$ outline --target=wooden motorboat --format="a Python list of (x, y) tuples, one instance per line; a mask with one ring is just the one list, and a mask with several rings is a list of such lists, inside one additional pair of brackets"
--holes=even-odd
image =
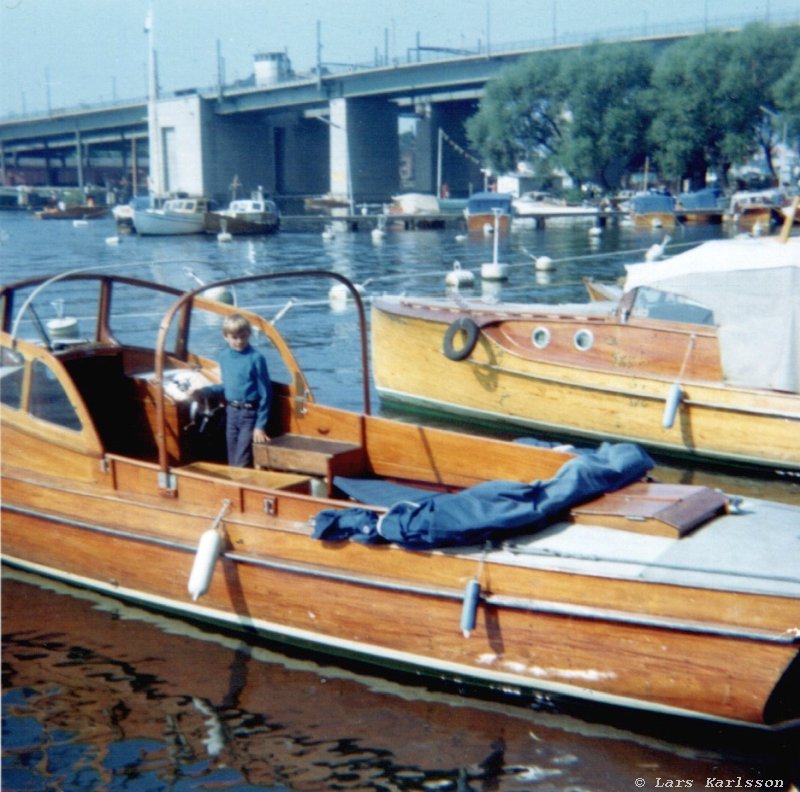
[(510, 230), (513, 211), (512, 198), (511, 194), (491, 192), (479, 192), (471, 195), (464, 210), (468, 231), (486, 234), (494, 233), (497, 227), (500, 234), (507, 234)]
[(668, 453), (786, 471), (800, 471), (800, 321), (800, 239), (762, 238), (713, 241), (661, 261), (630, 266), (621, 300), (607, 292), (603, 302), (569, 305), (496, 304), (477, 299), (430, 299), (386, 296), (373, 301), (372, 344), (376, 389), (384, 400), (481, 421), (502, 422), (586, 438), (631, 440)]
[(744, 230), (765, 233), (775, 226), (781, 224), (784, 220), (783, 210), (786, 205), (783, 195), (773, 190), (764, 190), (760, 191), (740, 191), (732, 195), (725, 218), (729, 222)]
[(142, 209), (134, 208), (133, 223), (136, 231), (140, 236), (159, 235), (186, 235), (205, 232), (205, 217), (210, 208), (208, 198), (175, 198), (164, 201), (163, 205), (157, 208), (151, 207)]
[(107, 215), (109, 211), (107, 206), (99, 205), (92, 203), (84, 204), (62, 205), (49, 205), (34, 213), (37, 219), (48, 220), (85, 220), (101, 218)]
[[(800, 508), (761, 501), (744, 504), (702, 487), (662, 485), (645, 480), (651, 460), (634, 444), (609, 445), (592, 455), (490, 439), (394, 421), (370, 414), (368, 379), (363, 380), (364, 412), (351, 412), (318, 404), (291, 350), (271, 322), (242, 307), (251, 287), (254, 300), (280, 278), (326, 277), (349, 288), (361, 322), (362, 364), (367, 375), (365, 317), (359, 291), (338, 273), (304, 272), (242, 276), (187, 292), (105, 271), (24, 280), (0, 290), (2, 325), (2, 555), (4, 563), (192, 618), (360, 660), (514, 693), (531, 691), (747, 724), (786, 724), (800, 718), (800, 572), (796, 564)], [(189, 328), (218, 327), (219, 318), (235, 310), (246, 315), (286, 367), (285, 382), (276, 380), (266, 444), (255, 446), (255, 469), (229, 468), (213, 452), (213, 424), (193, 396), (198, 388), (219, 379), (215, 363), (194, 350)], [(98, 307), (91, 334), (54, 338), (37, 317), (52, 300), (52, 286), (65, 300)], [(238, 288), (239, 308), (202, 296), (221, 285)], [(149, 344), (142, 323), (155, 305), (165, 313)], [(133, 341), (127, 339), (124, 306), (134, 306), (138, 318)]]
[(261, 191), (257, 191), (248, 199), (236, 199), (230, 202), (226, 209), (206, 212), (205, 221), (205, 231), (212, 234), (227, 233), (234, 235), (254, 235), (275, 233), (280, 228), (280, 214), (277, 206), (274, 201), (265, 199)]
[(671, 228), (675, 226), (676, 220), (676, 203), (673, 196), (662, 192), (649, 191), (635, 194), (630, 200), (630, 217), (635, 227), (644, 229), (661, 228)]

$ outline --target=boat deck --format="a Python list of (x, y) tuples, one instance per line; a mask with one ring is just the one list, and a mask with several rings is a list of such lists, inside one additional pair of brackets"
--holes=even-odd
[[(561, 522), (534, 534), (507, 541), (487, 557), (498, 563), (620, 579), (636, 580), (699, 588), (800, 598), (800, 527), (796, 523), (796, 512), (791, 506), (755, 500), (740, 504), (737, 512), (724, 515), (680, 538), (641, 534), (601, 526)], [(768, 529), (773, 540), (769, 545), (748, 541), (748, 537)], [(742, 555), (740, 547), (750, 547), (752, 551)]]

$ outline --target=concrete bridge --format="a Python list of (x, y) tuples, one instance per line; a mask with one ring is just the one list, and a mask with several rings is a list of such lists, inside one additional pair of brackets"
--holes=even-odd
[[(48, 185), (83, 185), (108, 179), (108, 172), (126, 176), (128, 190), (145, 193), (147, 173), (156, 191), (204, 194), (225, 201), (236, 176), (244, 194), (259, 186), (271, 194), (284, 197), (318, 195), (348, 196), (356, 203), (384, 202), (400, 188), (400, 118), (413, 118), (416, 123), (414, 190), (432, 194), (439, 184), (446, 184), (451, 197), (464, 197), (484, 185), (480, 164), (468, 151), (463, 122), (476, 111), (486, 83), (507, 66), (532, 52), (580, 46), (584, 41), (555, 44), (538, 43), (423, 61), (421, 47), (412, 62), (330, 74), (323, 71), (303, 79), (280, 73), (266, 84), (230, 86), (177, 92), (149, 104), (143, 100), (103, 106), (76, 108), (37, 117), (0, 119), (0, 183), (13, 185), (28, 166), (45, 172)], [(658, 47), (704, 30), (703, 24), (657, 34), (620, 36), (626, 41), (644, 41)], [(257, 79), (259, 62), (254, 64)]]

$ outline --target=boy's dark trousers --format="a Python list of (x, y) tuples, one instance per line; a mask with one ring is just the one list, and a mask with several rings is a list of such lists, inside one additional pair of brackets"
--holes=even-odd
[(228, 464), (237, 467), (252, 467), (253, 463), (252, 444), (257, 413), (257, 409), (239, 407), (235, 407), (229, 404), (226, 408), (226, 437)]

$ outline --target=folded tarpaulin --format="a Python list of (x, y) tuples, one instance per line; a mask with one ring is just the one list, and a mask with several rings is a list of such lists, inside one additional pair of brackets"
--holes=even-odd
[(436, 493), (414, 500), (397, 502), (383, 515), (360, 507), (338, 510), (323, 510), (315, 518), (314, 538), (331, 541), (350, 539), (366, 543), (393, 542), (405, 547), (417, 549), (475, 544), (514, 533), (533, 530), (548, 524), (571, 507), (641, 479), (654, 464), (648, 454), (637, 445), (626, 443), (604, 443), (596, 451), (576, 457), (565, 463), (552, 479), (527, 483), (500, 480), (485, 482), (456, 493)]

